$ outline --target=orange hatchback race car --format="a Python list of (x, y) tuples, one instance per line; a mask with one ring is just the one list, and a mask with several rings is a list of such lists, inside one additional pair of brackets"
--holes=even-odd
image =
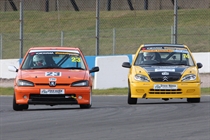
[(10, 71), (17, 72), (17, 75), (14, 81), (14, 90), (13, 109), (16, 111), (27, 110), (30, 104), (33, 105), (39, 104), (42, 105), (47, 105), (54, 106), (52, 105), (71, 104), (75, 104), (80, 105), (80, 108), (90, 108), (92, 104), (91, 96), (92, 90), (92, 77), (91, 73), (99, 71), (99, 67), (94, 67), (91, 69), (89, 69), (86, 61), (84, 56), (82, 52), (79, 48), (67, 47), (33, 47), (28, 50), (23, 59), (19, 69), (14, 66), (9, 66), (8, 68)]

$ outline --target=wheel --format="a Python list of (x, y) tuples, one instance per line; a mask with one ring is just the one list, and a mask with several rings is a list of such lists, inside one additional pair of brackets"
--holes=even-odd
[(29, 107), (29, 105), (27, 104), (25, 105), (19, 105), (22, 106), (23, 110), (27, 110)]
[(200, 98), (187, 98), (187, 102), (192, 103), (199, 103), (200, 102)]
[(91, 108), (91, 104), (83, 104), (79, 106), (81, 107), (79, 108), (83, 109), (87, 109)]
[(137, 104), (137, 98), (133, 98), (131, 97), (130, 84), (128, 87), (128, 101), (127, 99), (128, 104)]
[(29, 106), (27, 105), (29, 104), (24, 105), (20, 105), (16, 103), (15, 94), (13, 97), (13, 110), (18, 111), (27, 110)]
[(92, 104), (92, 88), (90, 93), (90, 97), (89, 101), (90, 99), (90, 104), (80, 104), (80, 108), (83, 109), (87, 109), (91, 108)]

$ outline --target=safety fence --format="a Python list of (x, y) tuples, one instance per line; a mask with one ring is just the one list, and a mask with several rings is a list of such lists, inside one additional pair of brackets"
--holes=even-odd
[[(23, 27), (23, 52), (25, 53), (30, 47), (37, 46), (73, 46), (81, 48), (81, 49), (85, 55), (96, 55), (96, 17), (97, 11), (96, 2), (100, 1), (99, 10), (99, 55), (122, 54), (133, 54), (140, 45), (144, 43), (171, 43), (174, 33), (174, 0), (88, 0), (60, 0), (0, 0), (0, 59), (5, 59), (20, 58), (21, 49), (20, 44), (21, 30), (19, 29)], [(178, 44), (186, 44), (194, 52), (210, 52), (210, 10), (209, 8), (210, 0), (177, 0), (178, 6), (177, 24), (178, 30)], [(20, 21), (20, 16), (23, 16), (23, 23), (22, 27)], [(23, 13), (20, 12), (21, 7), (20, 2), (24, 2), (22, 4)]]

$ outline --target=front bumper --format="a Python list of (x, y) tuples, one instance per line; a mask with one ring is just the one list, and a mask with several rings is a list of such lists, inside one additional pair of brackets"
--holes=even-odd
[[(130, 83), (131, 97), (134, 98), (200, 98), (200, 83), (183, 83), (171, 82), (166, 83), (150, 82), (137, 82), (133, 83)], [(154, 89), (154, 84), (176, 84), (178, 88), (176, 89)]]
[[(91, 102), (91, 88), (89, 87), (74, 87), (64, 88), (65, 90), (65, 94), (50, 94), (44, 95), (46, 94), (40, 94), (40, 88), (30, 87), (15, 87), (15, 91), (16, 103), (19, 104), (41, 104), (50, 105), (69, 104), (90, 104)], [(59, 87), (59, 89), (61, 88), (63, 87)]]

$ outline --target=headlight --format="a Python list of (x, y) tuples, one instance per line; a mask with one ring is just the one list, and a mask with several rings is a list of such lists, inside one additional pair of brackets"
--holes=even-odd
[(31, 87), (35, 85), (32, 83), (32, 82), (24, 80), (18, 80), (17, 83), (18, 86), (22, 86)]
[(145, 76), (140, 74), (136, 74), (134, 77), (135, 80), (145, 82), (150, 82), (150, 79), (149, 81), (148, 77)]
[(185, 75), (182, 79), (182, 81), (192, 81), (196, 79), (196, 75), (192, 74), (187, 74), (189, 75)]
[(79, 81), (72, 83), (71, 87), (72, 86), (75, 87), (79, 86), (77, 87), (88, 86), (89, 84), (90, 83), (86, 80), (84, 81)]

